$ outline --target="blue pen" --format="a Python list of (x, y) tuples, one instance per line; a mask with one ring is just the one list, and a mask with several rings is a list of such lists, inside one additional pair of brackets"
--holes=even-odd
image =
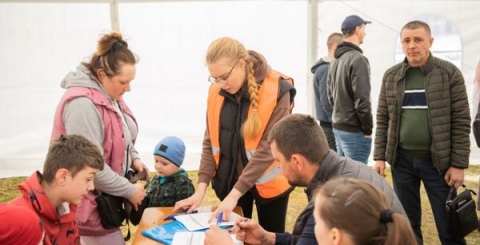
[(219, 226), (222, 221), (223, 217), (223, 212), (220, 212), (217, 218), (217, 220), (216, 225)]
[[(239, 226), (236, 224), (229, 230), (228, 229), (228, 233), (232, 233), (235, 229), (235, 228)], [(244, 218), (241, 222), (247, 222), (248, 220), (248, 218)]]
[[(164, 221), (169, 220), (174, 220), (175, 216), (176, 216), (182, 213), (186, 213), (186, 211), (182, 211), (184, 210), (181, 211), (178, 213), (173, 214), (168, 216), (164, 218)], [(193, 209), (192, 214), (194, 213), (198, 213), (198, 210), (194, 210)]]

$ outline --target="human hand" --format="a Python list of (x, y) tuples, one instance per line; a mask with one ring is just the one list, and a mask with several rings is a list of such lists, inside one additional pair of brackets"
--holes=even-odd
[(376, 172), (380, 175), (384, 177), (386, 176), (385, 171), (385, 161), (381, 160), (377, 160), (376, 162), (375, 160), (375, 163), (373, 167), (373, 170)]
[(228, 195), (220, 204), (215, 210), (212, 214), (210, 218), (209, 217), (209, 222), (210, 222), (218, 217), (219, 213), (222, 212), (223, 214), (222, 221), (225, 221), (230, 220), (230, 216), (237, 203), (238, 199), (235, 198), (230, 195)]
[(372, 135), (364, 135), (364, 137), (368, 139), (372, 139)]
[(145, 196), (145, 191), (143, 185), (139, 184), (141, 183), (136, 183), (135, 186), (135, 191), (133, 195), (127, 200), (132, 204), (134, 209), (138, 211), (138, 206), (141, 205), (142, 202)]
[(146, 171), (147, 175), (147, 179), (151, 178), (150, 177), (150, 172), (148, 168), (140, 158), (136, 158), (133, 162), (132, 165), (132, 169), (136, 171), (138, 173), (145, 171)]
[(217, 226), (215, 225), (211, 225), (207, 231), (205, 231), (205, 235), (204, 244), (207, 245), (232, 245), (234, 244), (232, 239), (229, 233), (225, 230), (221, 229)]
[(452, 187), (453, 186), (456, 188), (460, 187), (464, 182), (464, 170), (459, 168), (451, 167), (449, 167), (444, 176), (444, 179), (447, 184)]
[(236, 228), (235, 229), (236, 239), (242, 241), (246, 244), (257, 245), (271, 245), (275, 244), (275, 234), (271, 232), (265, 230), (257, 223), (249, 219), (242, 218), (238, 218), (235, 223)]
[(185, 199), (176, 202), (173, 209), (173, 212), (176, 213), (182, 210), (188, 212), (186, 213), (191, 213), (200, 206), (201, 203), (203, 199), (204, 194), (203, 196), (198, 190), (193, 195)]

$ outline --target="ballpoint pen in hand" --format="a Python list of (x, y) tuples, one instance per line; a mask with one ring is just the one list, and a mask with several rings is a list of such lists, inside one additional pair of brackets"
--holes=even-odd
[(220, 212), (217, 218), (217, 220), (216, 225), (219, 226), (220, 226), (221, 221), (222, 223), (223, 216), (223, 212)]
[[(232, 233), (235, 229), (235, 228), (239, 227), (238, 224), (234, 224), (232, 228), (231, 226), (231, 229), (228, 230), (228, 233)], [(248, 218), (244, 218), (241, 222), (247, 222), (248, 220)]]
[[(165, 217), (164, 220), (164, 221), (169, 220), (174, 220), (175, 216), (176, 216), (180, 214), (185, 213), (187, 212), (183, 210), (179, 212)], [(198, 210), (194, 210), (193, 209), (192, 214), (194, 213), (198, 213)]]

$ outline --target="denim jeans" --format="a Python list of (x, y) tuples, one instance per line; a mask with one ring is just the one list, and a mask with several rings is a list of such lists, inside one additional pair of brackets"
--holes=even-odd
[(423, 244), (423, 238), (421, 228), (422, 209), (421, 206), (420, 185), (422, 181), (431, 205), (436, 226), (439, 238), (443, 245), (466, 244), (465, 239), (458, 239), (454, 238), (445, 208), (445, 202), (450, 188), (444, 180), (444, 174), (440, 174), (433, 165), (431, 158), (427, 157), (425, 159), (412, 157), (405, 154), (397, 150), (397, 156), (395, 164), (391, 169), (392, 173), (394, 189), (407, 214), (414, 232), (420, 245)]
[(336, 143), (335, 138), (332, 127), (326, 127), (322, 126), (323, 131), (325, 135), (329, 145), (329, 148), (334, 151), (338, 151), (336, 149)]
[(370, 154), (372, 142), (372, 138), (366, 138), (362, 132), (351, 132), (339, 130), (334, 128), (333, 130), (335, 137), (337, 152), (339, 156), (345, 156), (354, 160), (362, 162), (366, 164), (368, 163), (368, 159)]

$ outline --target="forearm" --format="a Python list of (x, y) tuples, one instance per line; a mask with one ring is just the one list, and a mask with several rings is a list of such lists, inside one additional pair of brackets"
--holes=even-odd
[(208, 128), (205, 132), (202, 147), (202, 151), (199, 169), (198, 176), (198, 184), (203, 183), (205, 183), (207, 187), (208, 186), (215, 173), (216, 169), (216, 166), (215, 161), (212, 154), (212, 150), (210, 138), (208, 130)]
[(97, 172), (96, 176), (94, 180), (94, 184), (95, 188), (101, 191), (112, 195), (126, 197), (124, 198), (129, 198), (133, 196), (136, 189), (134, 185), (130, 183), (127, 179), (119, 175), (115, 172), (107, 165), (105, 165), (103, 170)]
[(132, 164), (134, 160), (139, 159), (140, 159), (138, 152), (136, 149), (133, 144), (131, 144), (131, 148), (130, 152), (132, 161), (131, 163), (126, 163), (131, 165)]
[(205, 183), (198, 183), (196, 188), (195, 195), (196, 195), (200, 196), (203, 200), (204, 195), (205, 196), (207, 189), (208, 185)]
[(269, 133), (271, 129), (276, 123), (289, 114), (290, 108), (290, 94), (288, 93), (281, 98), (273, 112), (268, 123), (258, 146), (254, 154), (245, 167), (237, 182), (235, 183), (234, 188), (241, 192), (243, 196), (243, 194), (247, 191), (252, 188), (255, 183), (264, 173), (267, 168), (272, 164), (274, 160), (271, 151), (267, 138)]

